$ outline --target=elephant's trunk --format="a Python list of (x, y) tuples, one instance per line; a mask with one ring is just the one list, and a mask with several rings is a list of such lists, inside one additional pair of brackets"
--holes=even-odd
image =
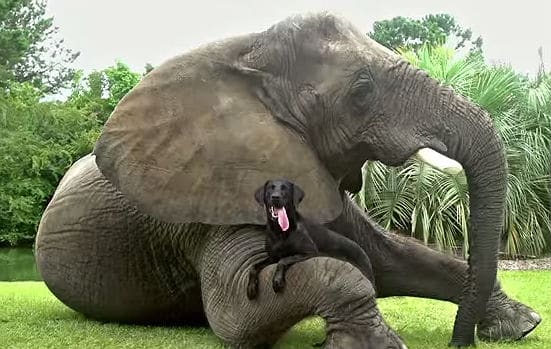
[[(486, 304), (493, 289), (496, 277), (500, 235), (502, 231), (506, 196), (506, 185), (507, 167), (504, 146), (488, 114), (463, 98), (453, 94), (451, 90), (438, 86), (434, 92), (440, 97), (442, 110), (436, 117), (441, 117), (436, 135), (447, 147), (445, 155), (460, 162), (464, 168), (468, 183), (470, 198), (469, 241), (469, 270), (456, 317), (451, 345), (465, 345), (474, 344), (474, 326), (483, 316), (486, 310)], [(434, 95), (430, 98), (434, 101)]]

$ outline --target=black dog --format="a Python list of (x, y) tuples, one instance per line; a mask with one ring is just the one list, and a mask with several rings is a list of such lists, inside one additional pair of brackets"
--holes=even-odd
[(260, 188), (255, 193), (256, 200), (265, 206), (267, 217), (267, 230), (266, 249), (268, 253), (268, 258), (256, 264), (250, 269), (247, 290), (247, 298), (252, 299), (256, 298), (258, 290), (258, 273), (269, 264), (278, 263), (273, 278), (272, 285), (274, 292), (279, 292), (285, 287), (285, 274), (288, 268), (295, 263), (317, 256), (331, 256), (352, 263), (367, 277), (374, 283), (373, 273), (369, 258), (363, 249), (353, 241), (303, 217), (298, 213), (297, 208), (304, 196), (304, 192), (298, 186), (287, 180), (269, 180)]

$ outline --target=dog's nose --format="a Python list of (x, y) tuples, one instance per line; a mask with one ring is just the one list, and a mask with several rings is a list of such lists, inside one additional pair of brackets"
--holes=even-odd
[(281, 198), (279, 194), (272, 194), (271, 197), (272, 200), (279, 200)]

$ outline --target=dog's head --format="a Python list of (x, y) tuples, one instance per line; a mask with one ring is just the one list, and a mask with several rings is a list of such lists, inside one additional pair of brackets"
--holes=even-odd
[(265, 206), (267, 214), (269, 220), (273, 221), (277, 221), (281, 229), (284, 231), (288, 230), (289, 226), (289, 216), (294, 217), (296, 209), (304, 197), (304, 192), (299, 186), (285, 179), (279, 179), (277, 180), (269, 180), (255, 192), (255, 198), (257, 202)]

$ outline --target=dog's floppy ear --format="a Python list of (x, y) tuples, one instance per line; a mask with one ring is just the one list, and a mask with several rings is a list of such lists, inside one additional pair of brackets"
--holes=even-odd
[(295, 207), (303, 200), (304, 196), (305, 195), (303, 190), (296, 184), (293, 184), (293, 200)]
[(255, 193), (255, 198), (258, 203), (262, 205), (264, 205), (264, 196), (266, 184), (269, 182), (267, 180), (264, 185), (258, 188)]

